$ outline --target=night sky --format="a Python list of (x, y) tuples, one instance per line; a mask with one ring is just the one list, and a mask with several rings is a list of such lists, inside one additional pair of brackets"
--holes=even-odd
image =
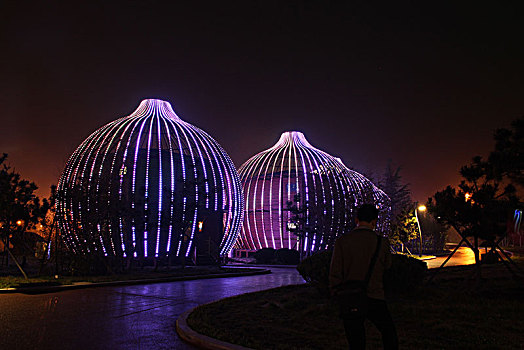
[(402, 167), (401, 176), (411, 184), (414, 200), (424, 201), (436, 191), (459, 180), (458, 169), (476, 155), (487, 155), (493, 146), (492, 133), (497, 127), (509, 127), (511, 121), (524, 114), (524, 14), (522, 9), (495, 2), (489, 7), (476, 2), (457, 6), (458, 1), (447, 2), (388, 4), (341, 4), (329, 1), (263, 1), (176, 2), (136, 1), (76, 2), (45, 2), (2, 1), (0, 5), (0, 152), (8, 153), (11, 165), (25, 177), (38, 183), (40, 195), (49, 195), (48, 186), (56, 183), (70, 154), (90, 133), (116, 118), (131, 114), (143, 98), (158, 98), (168, 100), (182, 119), (205, 130), (223, 146), (238, 167), (252, 155), (273, 145), (283, 131), (296, 130), (304, 133), (312, 145), (342, 159), (345, 164), (358, 171), (381, 175), (389, 160)]

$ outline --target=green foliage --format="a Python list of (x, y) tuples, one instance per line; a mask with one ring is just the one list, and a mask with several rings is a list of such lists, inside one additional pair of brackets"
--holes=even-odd
[(256, 259), (256, 263), (261, 264), (269, 264), (274, 263), (275, 260), (276, 250), (272, 248), (263, 248), (255, 252), (253, 257)]
[(294, 265), (299, 264), (300, 260), (300, 254), (298, 251), (286, 248), (280, 248), (282, 249), (278, 249), (275, 253), (275, 256), (277, 263), (287, 265)]
[(391, 245), (397, 251), (402, 251), (402, 245), (409, 248), (412, 253), (417, 252), (420, 250), (419, 242), (420, 235), (422, 230), (423, 252), (439, 253), (444, 251), (446, 236), (446, 227), (438, 223), (430, 213), (418, 211), (418, 220), (420, 227), (417, 223), (417, 218), (415, 215), (415, 205), (413, 204), (403, 211), (397, 218), (396, 223), (391, 226), (391, 232), (388, 237)]
[(400, 254), (392, 254), (392, 265), (391, 269), (387, 270), (384, 277), (384, 288), (388, 293), (393, 292), (393, 293), (410, 291), (420, 286), (426, 276), (428, 270), (426, 263), (415, 258)]
[(403, 183), (400, 173), (401, 167), (394, 168), (391, 161), (389, 161), (383, 176), (379, 183), (380, 187), (389, 197), (391, 201), (391, 218), (390, 231), (388, 235), (391, 245), (397, 249), (411, 240), (417, 238), (419, 234), (418, 226), (414, 212), (415, 206), (411, 198), (411, 193), (409, 188), (409, 184)]
[(392, 246), (397, 247), (419, 236), (419, 231), (414, 211), (415, 209), (413, 205), (412, 205), (405, 208), (396, 218), (395, 222), (391, 226), (391, 232), (388, 237)]

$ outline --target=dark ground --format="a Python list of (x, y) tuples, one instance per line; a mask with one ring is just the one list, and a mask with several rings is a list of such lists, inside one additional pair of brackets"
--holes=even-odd
[[(524, 345), (522, 330), (524, 326), (524, 283), (512, 278), (502, 263), (483, 266), (482, 283), (477, 289), (473, 275), (473, 266), (453, 267), (446, 268), (437, 275), (433, 281), (415, 290), (389, 296), (391, 311), (397, 326), (401, 348), (408, 349), (522, 349)], [(347, 344), (344, 335), (342, 324), (328, 298), (322, 295), (313, 287), (306, 285), (279, 288), (231, 298), (198, 308), (187, 320), (190, 327), (206, 335), (226, 341), (259, 349), (347, 349)], [(370, 348), (381, 348), (380, 336), (376, 329), (368, 324), (367, 331)], [(524, 270), (524, 259), (516, 258), (518, 265)]]

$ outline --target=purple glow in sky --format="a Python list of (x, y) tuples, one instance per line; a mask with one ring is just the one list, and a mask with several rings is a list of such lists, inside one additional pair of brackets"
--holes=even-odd
[(190, 117), (189, 121), (210, 132), (224, 148), (238, 167), (285, 130), (301, 130), (325, 151), (342, 159), (354, 169), (376, 179), (384, 172), (389, 159), (401, 167), (404, 181), (411, 184), (414, 200), (422, 202), (446, 185), (459, 183), (459, 169), (475, 155), (487, 155), (493, 145), (492, 134), (496, 128), (509, 127), (511, 121), (523, 115), (524, 77), (524, 14), (522, 2), (470, 2), (450, 1), (428, 2), (268, 1), (159, 2), (114, 0), (103, 2), (48, 2), (0, 1), (0, 106), (0, 153), (8, 152), (10, 164), (24, 177), (35, 181), (40, 188), (39, 194), (48, 196), (50, 184), (56, 184), (71, 152), (92, 132), (128, 111), (128, 107), (149, 95), (176, 102), (177, 112)]

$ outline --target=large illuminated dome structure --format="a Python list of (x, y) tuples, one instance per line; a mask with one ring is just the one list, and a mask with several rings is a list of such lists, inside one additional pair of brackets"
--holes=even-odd
[(364, 203), (374, 203), (380, 211), (378, 230), (386, 234), (389, 227), (390, 199), (369, 180), (362, 175), (348, 168), (338, 159), (312, 146), (301, 132), (292, 131), (283, 133), (277, 143), (272, 147), (253, 156), (240, 167), (239, 171), (245, 198), (246, 216), (236, 249), (250, 251), (266, 248), (279, 249), (283, 248), (294, 249), (308, 253), (331, 247), (336, 238), (346, 230), (353, 228), (357, 208)]
[[(388, 235), (390, 232), (391, 210), (391, 201), (388, 195), (375, 185), (371, 181), (361, 174), (345, 166), (340, 158), (336, 158), (344, 168), (343, 173), (348, 183), (348, 188), (355, 201), (355, 205), (357, 208), (364, 203), (374, 203), (379, 210), (379, 218), (378, 218), (376, 230), (384, 235)], [(353, 223), (356, 215), (351, 218)]]
[(243, 200), (238, 173), (229, 157), (219, 144), (204, 131), (184, 121), (177, 116), (168, 102), (148, 98), (130, 115), (116, 120), (102, 127), (90, 135), (72, 154), (59, 181), (58, 190), (57, 216), (66, 245), (76, 254), (99, 254), (106, 256), (120, 258), (132, 257), (136, 258), (191, 257), (204, 254), (217, 257), (227, 255), (237, 238), (243, 219)]

